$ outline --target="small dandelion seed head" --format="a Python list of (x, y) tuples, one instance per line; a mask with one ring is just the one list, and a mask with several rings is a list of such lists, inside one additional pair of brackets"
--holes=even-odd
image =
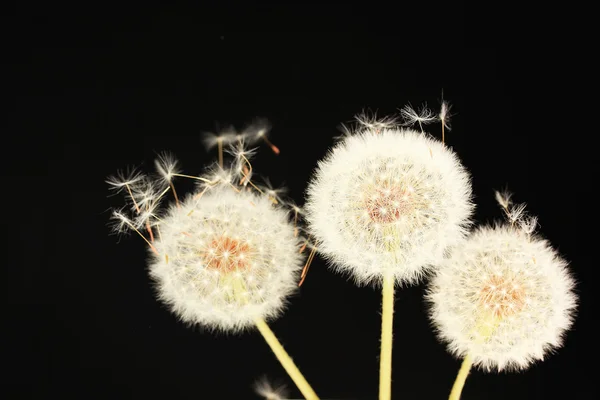
[(567, 268), (567, 264), (546, 241), (529, 235), (518, 227), (508, 224), (479, 228), (457, 249), (442, 264), (431, 281), (427, 296), (430, 307), (430, 316), (441, 340), (447, 343), (449, 351), (461, 357), (470, 354), (475, 364), (486, 370), (523, 370), (537, 360), (541, 360), (546, 353), (561, 346), (565, 333), (571, 326), (576, 305), (576, 297), (573, 291), (574, 283)]
[(417, 280), (451, 248), (462, 241), (469, 225), (472, 212), (470, 177), (454, 153), (439, 142), (413, 130), (399, 128), (375, 130), (364, 129), (361, 133), (356, 133), (337, 144), (323, 161), (319, 162), (316, 172), (308, 187), (305, 209), (310, 234), (317, 240), (319, 250), (337, 270), (351, 274), (358, 283), (379, 282), (384, 273), (392, 272), (399, 282), (410, 283)]
[[(300, 238), (294, 235), (294, 227), (289, 218), (287, 210), (274, 206), (267, 196), (247, 191), (236, 191), (224, 186), (216, 186), (198, 199), (191, 195), (181, 201), (179, 207), (172, 207), (161, 218), (161, 238), (153, 242), (160, 255), (153, 255), (149, 270), (156, 282), (159, 295), (181, 319), (189, 323), (198, 323), (209, 328), (225, 331), (238, 331), (253, 326), (256, 317), (265, 319), (279, 316), (284, 307), (287, 297), (296, 290), (300, 272), (303, 266), (304, 255), (297, 252), (301, 245)], [(168, 263), (163, 254), (169, 254)]]

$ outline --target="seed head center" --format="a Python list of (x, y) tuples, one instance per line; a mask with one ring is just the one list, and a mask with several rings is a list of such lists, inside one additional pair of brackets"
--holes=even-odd
[(413, 207), (413, 191), (409, 188), (396, 185), (384, 184), (372, 190), (366, 200), (365, 208), (371, 220), (375, 223), (391, 223), (397, 221), (403, 215), (408, 214)]
[(250, 246), (245, 242), (225, 236), (215, 237), (208, 245), (207, 248), (202, 254), (206, 264), (206, 268), (226, 272), (245, 270), (250, 267), (250, 259), (249, 254), (251, 250)]
[(500, 319), (514, 314), (521, 310), (525, 305), (526, 295), (525, 289), (516, 280), (501, 276), (493, 276), (488, 280), (479, 293), (479, 301), (486, 309), (491, 311), (495, 317)]

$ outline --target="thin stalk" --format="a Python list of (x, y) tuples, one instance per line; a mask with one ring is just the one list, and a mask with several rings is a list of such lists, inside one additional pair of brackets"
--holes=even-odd
[(379, 400), (391, 400), (392, 357), (393, 327), (394, 301), (394, 287), (395, 279), (392, 274), (386, 274), (383, 279), (382, 300), (382, 323), (381, 336), (380, 359)]
[(304, 397), (308, 400), (319, 400), (319, 398), (302, 374), (267, 324), (263, 319), (256, 318), (255, 322), (257, 327), (274, 354), (298, 388)]
[(472, 364), (472, 360), (468, 354), (464, 359), (455, 381), (448, 400), (459, 400), (468, 375), (470, 371)]

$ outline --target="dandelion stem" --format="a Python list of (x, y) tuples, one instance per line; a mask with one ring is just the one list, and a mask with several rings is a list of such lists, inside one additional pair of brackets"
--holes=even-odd
[(298, 388), (304, 397), (308, 400), (317, 400), (319, 399), (317, 395), (309, 384), (299, 370), (267, 324), (263, 319), (256, 318), (255, 322), (257, 327), (267, 343), (275, 354), (275, 355)]
[(448, 400), (459, 400), (467, 377), (471, 368), (472, 364), (472, 360), (469, 354), (464, 359), (455, 381)]
[(379, 400), (391, 400), (392, 357), (393, 316), (394, 310), (394, 287), (395, 279), (392, 274), (385, 274), (383, 279), (382, 300), (382, 326), (381, 337), (380, 360), (380, 375)]

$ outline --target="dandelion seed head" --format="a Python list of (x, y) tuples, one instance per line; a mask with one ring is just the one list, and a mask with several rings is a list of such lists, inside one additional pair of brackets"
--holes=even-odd
[(437, 119), (433, 112), (424, 104), (417, 112), (411, 105), (406, 105), (400, 110), (400, 114), (405, 126), (413, 126), (419, 124), (423, 125), (428, 124), (433, 122)]
[(507, 224), (477, 229), (440, 267), (431, 282), (427, 297), (430, 305), (430, 315), (441, 339), (448, 345), (449, 351), (460, 357), (470, 354), (475, 364), (486, 370), (524, 370), (537, 360), (542, 360), (545, 354), (561, 346), (565, 332), (571, 327), (576, 305), (576, 297), (573, 292), (574, 282), (567, 268), (567, 264), (545, 240), (530, 235), (517, 226)]
[(469, 175), (453, 152), (437, 141), (410, 129), (388, 128), (371, 130), (365, 128), (338, 143), (318, 166), (314, 176), (308, 187), (305, 211), (311, 235), (316, 238), (320, 252), (340, 271), (351, 274), (358, 283), (378, 282), (384, 273), (393, 273), (399, 282), (410, 283), (416, 281), (452, 247), (461, 241), (465, 234), (473, 208)]
[[(300, 238), (294, 236), (294, 228), (288, 218), (288, 211), (274, 206), (267, 196), (245, 191), (236, 192), (231, 188), (222, 186), (214, 188), (199, 199), (189, 196), (177, 207), (173, 206), (160, 220), (161, 239), (154, 242), (159, 255), (153, 254), (149, 273), (155, 279), (160, 296), (182, 320), (218, 330), (236, 331), (253, 326), (256, 318), (268, 319), (278, 316), (284, 308), (287, 297), (296, 290), (304, 255), (299, 254)], [(169, 255), (167, 262), (163, 254)]]
[(181, 172), (178, 166), (178, 162), (172, 154), (167, 152), (162, 152), (155, 161), (155, 166), (158, 173), (162, 179), (164, 183), (170, 183), (174, 175)]

